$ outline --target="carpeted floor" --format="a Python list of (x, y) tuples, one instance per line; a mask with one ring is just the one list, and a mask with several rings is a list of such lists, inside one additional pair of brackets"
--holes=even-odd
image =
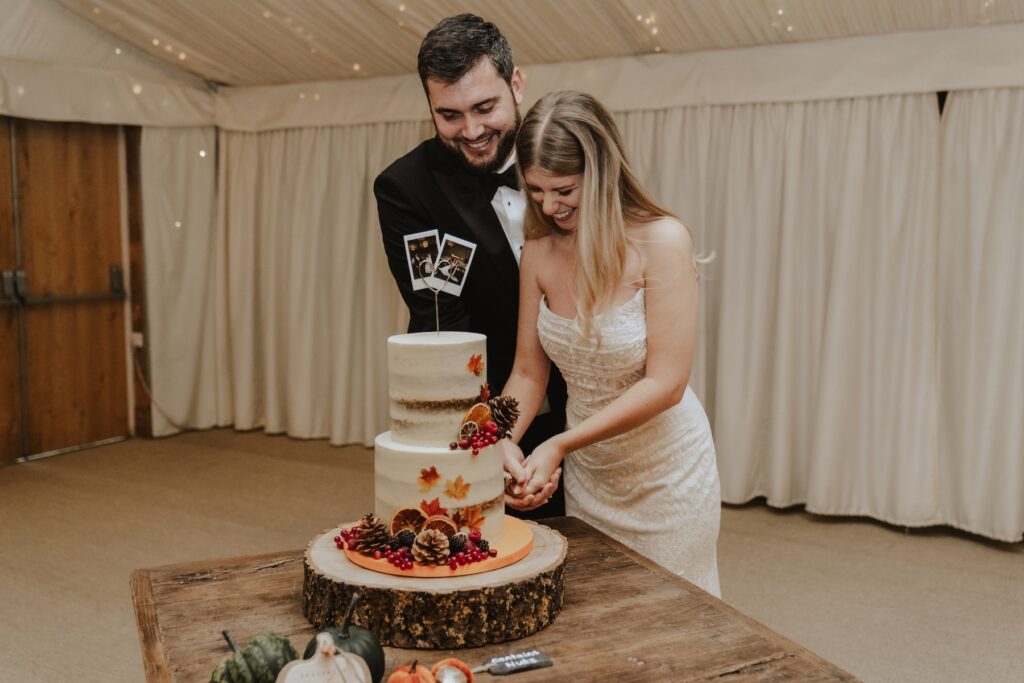
[[(131, 441), (0, 469), (0, 681), (138, 681), (144, 678), (128, 583), (131, 569), (201, 559), (299, 548), (325, 527), (372, 509), (372, 451), (359, 447), (333, 448), (325, 443), (214, 429), (156, 441)], [(1024, 673), (1024, 544), (999, 544), (945, 529), (909, 532), (866, 520), (839, 520), (753, 505), (723, 509), (719, 559), (724, 600), (867, 681), (1023, 681)]]

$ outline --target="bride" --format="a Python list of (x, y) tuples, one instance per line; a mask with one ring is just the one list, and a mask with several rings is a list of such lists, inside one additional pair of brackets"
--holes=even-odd
[(543, 399), (552, 360), (568, 383), (567, 429), (539, 445), (525, 460), (518, 447), (506, 441), (506, 466), (515, 480), (508, 505), (525, 510), (540, 504), (560, 482), (565, 486), (566, 514), (578, 517), (711, 593), (720, 595), (716, 551), (720, 514), (720, 489), (710, 426), (699, 399), (687, 385), (693, 362), (698, 322), (698, 271), (689, 229), (646, 196), (630, 168), (613, 118), (598, 101), (586, 94), (570, 91), (547, 94), (527, 114), (516, 139), (517, 165), (530, 200), (525, 220), (526, 242), (522, 255), (517, 351), (512, 374), (502, 392), (519, 400), (521, 416), (512, 436), (516, 443), (537, 413)]

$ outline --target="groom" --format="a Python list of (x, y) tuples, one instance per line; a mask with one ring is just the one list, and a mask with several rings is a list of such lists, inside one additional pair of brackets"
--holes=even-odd
[[(397, 160), (377, 177), (374, 186), (384, 246), (392, 273), (410, 313), (409, 333), (436, 330), (434, 294), (428, 289), (413, 289), (405, 237), (433, 229), (476, 245), (458, 297), (443, 291), (439, 296), (440, 329), (478, 332), (487, 335), (487, 380), (493, 394), (499, 395), (510, 375), (515, 354), (518, 307), (518, 265), (524, 239), (523, 222), (527, 199), (518, 186), (514, 164), (514, 141), (520, 122), (518, 106), (523, 100), (523, 76), (513, 62), (511, 48), (496, 26), (468, 13), (443, 19), (423, 38), (418, 57), (418, 68), (437, 134)], [(536, 418), (519, 443), (524, 453), (529, 453), (544, 440), (562, 431), (565, 423), (565, 385), (556, 368), (552, 367), (546, 403), (551, 409)], [(564, 514), (564, 496), (556, 477), (533, 499), (505, 498), (509, 506), (524, 512), (520, 516), (538, 518)], [(550, 502), (536, 506), (550, 496)]]

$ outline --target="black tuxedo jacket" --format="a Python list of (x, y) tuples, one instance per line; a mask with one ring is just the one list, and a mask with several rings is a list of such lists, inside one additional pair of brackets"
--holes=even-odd
[[(518, 265), (503, 229), (478, 178), (462, 166), (436, 137), (424, 142), (392, 164), (377, 177), (374, 186), (383, 241), (392, 274), (410, 311), (409, 333), (435, 330), (434, 294), (428, 288), (413, 292), (403, 236), (436, 228), (441, 236), (449, 234), (474, 242), (477, 246), (460, 298), (443, 292), (439, 296), (441, 329), (482, 333), (487, 336), (487, 378), (493, 395), (498, 395), (508, 379), (515, 356), (518, 310), (519, 278)], [(565, 428), (565, 385), (556, 367), (552, 366), (547, 395), (553, 412), (534, 421), (521, 443), (527, 455), (541, 441)]]

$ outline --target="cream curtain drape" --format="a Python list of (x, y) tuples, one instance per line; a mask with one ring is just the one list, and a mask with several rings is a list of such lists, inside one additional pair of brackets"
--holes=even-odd
[(405, 310), (395, 293), (381, 245), (372, 195), (372, 181), (384, 167), (423, 138), (424, 125), (416, 122), (278, 131), (258, 134), (224, 132), (221, 136), (221, 206), (217, 229), (224, 234), (223, 252), (218, 264), (224, 276), (228, 336), (222, 348), (230, 366), (222, 402), (232, 410), (234, 424), (241, 429), (262, 426), (267, 431), (306, 438), (329, 437), (332, 443), (372, 443), (387, 416), (386, 338), (404, 324)]
[(328, 437), (334, 443), (372, 443), (387, 415), (385, 337), (404, 325), (406, 313), (394, 289), (380, 243), (372, 194), (372, 180), (389, 162), (424, 138), (423, 123), (391, 123), (350, 127), (302, 129), (255, 134), (223, 132), (145, 128), (143, 136), (143, 193), (155, 433), (163, 436), (183, 427), (233, 426), (307, 438)]
[(807, 502), (808, 509), (835, 514), (866, 514), (898, 524), (938, 523), (936, 492), (934, 333), (935, 251), (934, 240), (939, 118), (935, 95), (907, 95), (792, 104), (709, 107), (623, 115), (624, 134), (646, 185), (695, 229), (698, 244), (718, 257), (705, 267), (701, 355), (692, 384), (705, 401), (715, 431), (724, 501), (743, 502), (761, 494), (778, 506)]
[[(952, 94), (942, 121), (934, 93), (790, 103), (710, 106), (616, 113), (644, 185), (693, 228), (700, 249), (717, 255), (704, 269), (700, 349), (691, 382), (707, 406), (716, 433), (724, 501), (741, 502), (763, 494), (775, 506), (805, 503), (812, 512), (873, 517), (908, 527), (944, 523), (1002, 540), (1019, 540), (1024, 526), (1020, 416), (1024, 395), (1024, 316), (1013, 306), (1024, 285), (1013, 258), (1021, 252), (1020, 233), (1024, 95), (1005, 89)], [(153, 347), (153, 366), (175, 368), (154, 383), (159, 401), (196, 426), (215, 423), (367, 445), (387, 424), (384, 338), (404, 325), (404, 311), (382, 258), (371, 188), (375, 173), (430, 132), (424, 123), (410, 122), (250, 133), (220, 132), (215, 217), (191, 241), (161, 237), (167, 267), (197, 259), (212, 271), (208, 279), (177, 274), (179, 306), (151, 310), (151, 338), (167, 332), (192, 340), (200, 368), (212, 368), (216, 378), (160, 357), (177, 346)], [(188, 192), (204, 163), (194, 150), (206, 137), (170, 145), (167, 131), (146, 131), (143, 174), (165, 182), (144, 187), (158, 195), (176, 187), (169, 208)], [(200, 341), (188, 325), (211, 290), (217, 315), (206, 319), (216, 342)], [(170, 176), (173, 160), (154, 166), (148, 156), (170, 151), (196, 171)]]
[[(1019, 540), (1024, 530), (1024, 430), (1017, 419), (1024, 403), (1024, 316), (1013, 305), (1023, 285), (1013, 257), (1021, 252), (1021, 89), (998, 84), (1014, 78), (1008, 57), (1019, 26), (989, 31), (999, 70), (958, 71), (958, 90), (941, 120), (934, 92), (895, 92), (919, 75), (923, 91), (943, 77), (917, 52), (910, 71), (872, 92), (880, 61), (852, 69), (846, 97), (841, 79), (814, 80), (816, 62), (794, 74), (799, 55), (809, 59), (810, 45), (751, 51), (762, 56), (736, 82), (784, 65), (777, 102), (764, 84), (752, 90), (751, 102), (736, 102), (737, 90), (711, 85), (706, 77), (744, 61), (737, 55), (690, 55), (674, 60), (629, 60), (605, 71), (589, 65), (533, 69), (531, 99), (550, 89), (629, 82), (647, 74), (674, 73), (681, 90), (651, 98), (610, 96), (639, 174), (652, 193), (693, 227), (700, 250), (718, 255), (704, 270), (700, 347), (692, 381), (714, 422), (725, 501), (764, 496), (775, 506), (805, 503), (811, 512), (869, 516), (908, 527), (944, 523), (998, 539)], [(371, 185), (377, 172), (430, 133), (421, 100), (402, 76), (376, 83), (290, 86), (271, 93), (256, 89), (218, 94), (216, 155), (200, 158), (196, 146), (211, 147), (211, 129), (145, 129), (142, 159), (154, 396), (170, 419), (154, 414), (158, 434), (217, 424), (366, 444), (387, 424), (384, 338), (403, 327), (404, 311), (383, 261)], [(844, 64), (859, 50), (839, 40), (820, 53)], [(368, 101), (381, 102), (383, 121), (369, 122)], [(941, 60), (952, 64), (958, 49), (947, 49)]]
[(1020, 540), (1024, 523), (1024, 297), (1024, 158), (1024, 89), (951, 92), (943, 120), (940, 213), (938, 228), (938, 397), (939, 401), (938, 466), (942, 475), (939, 495), (942, 519), (960, 528), (1002, 540)]
[(170, 434), (179, 427), (205, 428), (230, 423), (229, 416), (221, 412), (217, 397), (221, 376), (216, 349), (223, 332), (223, 303), (218, 286), (219, 265), (214, 251), (218, 241), (214, 223), (217, 191), (216, 129), (212, 127), (196, 128), (148, 128), (143, 128), (140, 154), (145, 166), (141, 174), (147, 313), (145, 342), (149, 349), (154, 434)]

